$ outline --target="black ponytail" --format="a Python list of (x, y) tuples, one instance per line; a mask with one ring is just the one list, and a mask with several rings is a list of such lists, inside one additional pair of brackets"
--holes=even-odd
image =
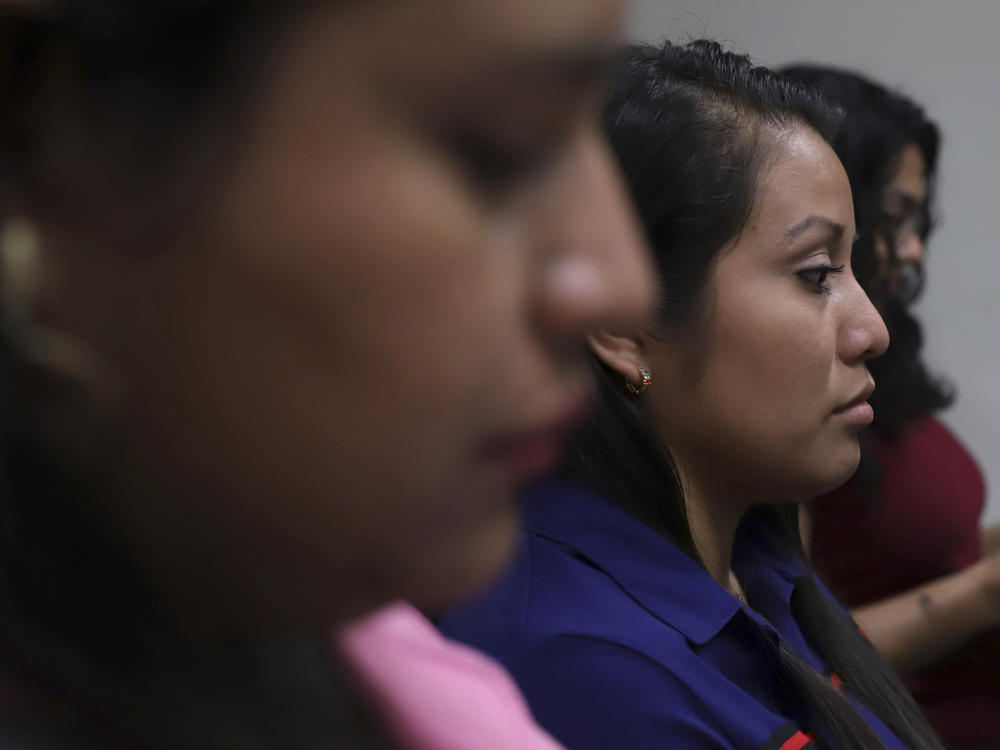
[[(846, 694), (868, 707), (906, 743), (912, 748), (942, 748), (940, 741), (926, 723), (917, 704), (901, 682), (896, 673), (850, 617), (820, 586), (814, 573), (808, 573), (798, 580), (791, 604), (793, 616), (813, 650), (822, 658), (837, 685), (836, 691)], [(759, 506), (752, 511), (775, 536), (777, 543), (793, 551), (800, 561), (805, 559), (799, 526), (798, 506)], [(835, 687), (830, 679), (820, 680), (826, 688)]]

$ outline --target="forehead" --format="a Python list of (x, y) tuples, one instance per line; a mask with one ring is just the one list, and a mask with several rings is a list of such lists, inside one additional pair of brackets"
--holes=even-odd
[(423, 17), (429, 24), (443, 30), (458, 30), (482, 39), (537, 41), (544, 42), (566, 36), (616, 34), (622, 21), (624, 5), (621, 0), (515, 0), (410, 0), (404, 3), (398, 3), (397, 7), (410, 6), (410, 12)]
[(911, 143), (904, 146), (900, 154), (899, 162), (896, 172), (887, 186), (888, 192), (894, 192), (918, 202), (926, 201), (927, 193), (926, 162), (920, 148), (915, 144)]
[(853, 237), (853, 209), (851, 189), (847, 176), (836, 154), (820, 135), (808, 127), (795, 127), (775, 134), (770, 146), (770, 154), (760, 181), (750, 227), (771, 239), (782, 237), (789, 228), (811, 216), (818, 216), (845, 226)]
[[(523, 110), (526, 97), (546, 102), (602, 80), (618, 47), (624, 9), (621, 0), (382, 0), (314, 4), (295, 17), (281, 41), (259, 116), (269, 125), (290, 131), (326, 129), (322, 142), (337, 143), (328, 130), (332, 127), (354, 134), (375, 124), (383, 128), (412, 128), (415, 112), (447, 112), (469, 106), (505, 113), (505, 106), (516, 97)], [(518, 117), (516, 108), (507, 107), (507, 117)], [(288, 117), (287, 112), (299, 112), (299, 117)], [(386, 135), (372, 130), (372, 138)]]
[[(624, 9), (623, 0), (398, 0), (390, 2), (365, 2), (345, 5), (340, 17), (353, 33), (379, 40), (374, 52), (388, 59), (405, 59), (412, 67), (423, 68), (442, 63), (451, 70), (458, 66), (479, 64), (486, 57), (502, 62), (506, 58), (548, 52), (555, 49), (617, 40), (622, 26)], [(456, 61), (455, 54), (463, 56)]]
[(283, 43), (279, 76), (283, 87), (293, 90), (308, 89), (309, 98), (320, 101), (334, 98), (363, 112), (373, 101), (392, 108), (454, 106), (457, 99), (473, 97), (481, 103), (546, 91), (559, 97), (604, 78), (619, 46), (624, 10), (623, 0), (364, 0), (360, 2), (322, 3), (301, 14)]

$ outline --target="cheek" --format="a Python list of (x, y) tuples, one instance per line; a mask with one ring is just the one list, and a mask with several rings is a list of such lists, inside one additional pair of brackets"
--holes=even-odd
[(481, 580), (506, 550), (514, 511), (506, 481), (480, 465), (479, 444), (514, 400), (510, 370), (524, 363), (524, 260), (454, 188), (454, 183), (417, 161), (385, 164), (369, 157), (355, 166), (342, 159), (328, 180), (323, 170), (298, 169), (269, 175), (287, 188), (265, 202), (252, 193), (240, 195), (210, 234), (170, 267), (164, 279), (162, 327), (153, 338), (160, 343), (154, 364), (136, 378), (139, 401), (169, 404), (169, 411), (154, 416), (158, 432), (177, 436), (163, 453), (176, 462), (211, 467), (215, 481), (240, 499), (231, 512), (256, 516), (244, 519), (324, 555), (333, 538), (356, 567), (373, 566), (368, 573), (374, 580), (387, 559), (408, 560), (407, 575), (419, 576), (418, 567), (435, 566), (438, 577), (450, 563), (453, 579)]
[[(712, 457), (746, 485), (766, 488), (774, 496), (827, 485), (829, 472), (842, 474), (842, 468), (832, 469), (831, 459), (839, 461), (833, 454), (855, 447), (846, 432), (833, 434), (826, 416), (833, 407), (831, 388), (835, 364), (835, 335), (812, 299), (799, 302), (780, 290), (757, 293), (747, 284), (747, 294), (718, 295), (711, 325), (699, 342), (703, 355), (689, 354), (677, 386), (662, 407), (662, 423), (679, 435), (692, 455)], [(676, 362), (666, 366), (678, 373)]]
[(513, 314), (524, 275), (517, 253), (507, 252), (489, 231), (482, 218), (446, 176), (402, 152), (338, 160), (336, 168), (305, 176), (306, 183), (292, 202), (270, 208), (265, 222), (249, 229), (240, 222), (244, 237), (230, 282), (232, 305), (253, 314), (269, 336), (258, 336), (252, 344), (267, 358), (287, 366), (289, 377), (303, 380), (296, 394), (358, 437), (381, 431), (383, 443), (390, 444), (426, 425), (427, 439), (405, 449), (436, 464), (453, 452), (430, 444), (439, 434), (454, 434), (458, 440), (475, 432), (480, 410), (475, 396), (490, 387), (492, 378), (502, 374), (501, 362), (494, 358), (516, 329)]
[(879, 272), (885, 271), (889, 261), (889, 248), (886, 240), (877, 233), (874, 238), (873, 249), (878, 265)]
[(846, 480), (857, 464), (858, 448), (855, 431), (831, 421), (830, 416), (839, 396), (835, 391), (838, 362), (836, 352), (836, 331), (831, 316), (822, 311), (831, 304), (826, 298), (796, 300), (776, 294), (756, 298), (767, 300), (766, 305), (755, 301), (723, 310), (706, 379), (707, 386), (712, 388), (717, 426), (731, 443), (732, 454), (749, 475), (756, 475), (762, 486), (770, 487), (774, 498), (800, 499), (831, 488)]
[(810, 299), (803, 303), (774, 292), (740, 299), (734, 295), (731, 303), (720, 305), (713, 338), (712, 355), (707, 366), (706, 383), (716, 391), (715, 397), (726, 411), (742, 415), (748, 430), (773, 439), (785, 436), (796, 440), (811, 428), (815, 429), (820, 418), (827, 410), (828, 391), (835, 357), (835, 336)]

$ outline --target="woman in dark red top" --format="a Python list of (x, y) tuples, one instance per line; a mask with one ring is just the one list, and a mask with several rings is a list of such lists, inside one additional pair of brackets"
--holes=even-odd
[(847, 124), (834, 145), (852, 180), (859, 238), (855, 253), (858, 274), (887, 322), (892, 342), (886, 355), (870, 367), (878, 385), (873, 401), (876, 422), (867, 433), (861, 467), (849, 484), (815, 502), (813, 556), (834, 590), (851, 606), (858, 622), (893, 665), (905, 675), (930, 720), (950, 748), (1000, 748), (1000, 685), (995, 678), (1000, 662), (1000, 556), (995, 555), (997, 530), (980, 528), (985, 492), (983, 476), (968, 450), (934, 414), (952, 401), (949, 391), (927, 373), (920, 358), (920, 329), (908, 309), (920, 291), (926, 239), (930, 231), (929, 210), (939, 143), (938, 130), (914, 103), (852, 73), (802, 66), (784, 72), (818, 88), (848, 111)]

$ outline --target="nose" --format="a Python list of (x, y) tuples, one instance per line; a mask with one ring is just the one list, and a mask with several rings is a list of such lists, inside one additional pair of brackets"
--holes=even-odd
[(629, 333), (650, 315), (654, 294), (654, 273), (652, 261), (617, 169), (608, 148), (596, 129), (583, 133), (575, 145), (572, 160), (560, 174), (559, 183), (545, 212), (543, 237), (547, 248), (542, 286), (536, 307), (536, 320), (547, 336), (563, 338), (578, 338), (600, 330)]
[(838, 355), (841, 360), (849, 364), (856, 364), (883, 355), (889, 346), (889, 335), (883, 319), (867, 295), (855, 279), (849, 296), (845, 301), (845, 313), (838, 337)]

